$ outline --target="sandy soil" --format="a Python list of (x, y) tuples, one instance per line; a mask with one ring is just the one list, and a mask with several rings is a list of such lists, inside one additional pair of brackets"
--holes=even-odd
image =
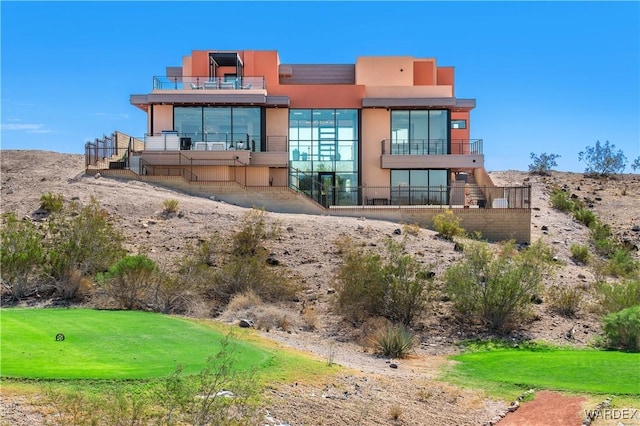
[[(402, 224), (365, 219), (270, 213), (268, 219), (277, 222), (283, 231), (280, 239), (270, 244), (269, 249), (286, 269), (293, 272), (304, 288), (300, 302), (277, 307), (291, 316), (293, 326), (287, 330), (272, 330), (264, 335), (284, 345), (306, 351), (323, 360), (330, 360), (349, 369), (324, 384), (295, 383), (279, 385), (269, 390), (270, 403), (265, 412), (264, 424), (319, 425), (364, 424), (447, 425), (482, 424), (506, 409), (510, 401), (496, 401), (485, 397), (482, 392), (458, 388), (435, 380), (440, 368), (448, 363), (446, 356), (458, 350), (455, 343), (479, 334), (455, 322), (445, 302), (436, 302), (428, 315), (418, 321), (420, 344), (410, 359), (397, 361), (399, 369), (390, 368), (390, 361), (376, 357), (357, 343), (362, 331), (354, 328), (331, 311), (332, 278), (339, 260), (333, 241), (345, 235), (369, 245), (378, 245), (386, 237), (405, 240), (406, 247), (440, 277), (448, 265), (461, 257), (450, 242), (439, 239), (433, 231), (422, 229), (417, 236), (394, 233)], [(128, 237), (130, 253), (144, 253), (168, 268), (188, 245), (217, 230), (228, 235), (238, 228), (246, 209), (202, 198), (181, 194), (146, 183), (84, 176), (84, 156), (37, 151), (1, 151), (1, 212), (14, 211), (21, 217), (32, 217), (38, 209), (40, 196), (47, 192), (64, 194), (65, 199), (87, 204), (93, 195), (114, 218)], [(551, 186), (565, 186), (568, 191), (589, 202), (598, 216), (611, 225), (614, 233), (640, 247), (640, 232), (634, 230), (640, 225), (640, 175), (629, 175), (607, 180), (586, 179), (582, 174), (556, 173), (549, 177), (530, 176), (523, 171), (490, 172), (495, 184), (531, 183), (534, 193), (532, 228), (533, 240), (541, 238), (557, 251), (559, 269), (545, 281), (545, 285), (559, 284), (587, 289), (595, 279), (592, 269), (571, 261), (569, 248), (572, 243), (588, 244), (588, 230), (565, 214), (551, 209), (548, 200)], [(535, 319), (514, 332), (511, 337), (542, 339), (556, 343), (583, 346), (589, 344), (600, 332), (598, 316), (585, 306), (575, 318), (565, 318), (554, 313), (544, 303), (535, 307)], [(0, 392), (2, 399), (2, 417), (5, 424), (41, 424), (40, 411), (36, 397)], [(301, 325), (300, 313), (303, 303), (317, 312), (319, 320), (317, 330), (307, 332)], [(177, 199), (182, 214), (168, 219), (161, 215), (162, 202), (167, 199)], [(575, 407), (561, 402), (557, 394), (553, 401), (575, 415)], [(225, 321), (237, 321), (232, 311), (219, 318)], [(569, 330), (574, 331), (572, 340), (566, 337)], [(393, 412), (402, 413), (394, 420)]]

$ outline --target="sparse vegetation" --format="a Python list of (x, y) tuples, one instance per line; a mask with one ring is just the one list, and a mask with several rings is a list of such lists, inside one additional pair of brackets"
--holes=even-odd
[(130, 309), (148, 309), (154, 307), (152, 298), (160, 280), (159, 270), (155, 262), (143, 255), (136, 256), (126, 256), (121, 259), (115, 264), (105, 273), (98, 276), (98, 280), (101, 284), (101, 288), (117, 303), (118, 308)]
[(45, 194), (42, 194), (40, 200), (41, 204), (40, 208), (45, 211), (51, 213), (58, 213), (62, 211), (64, 207), (64, 199), (62, 194), (54, 194), (49, 192)]
[(560, 155), (543, 153), (538, 156), (534, 152), (530, 153), (530, 158), (534, 161), (528, 166), (530, 174), (535, 174), (543, 176), (548, 176), (553, 168), (557, 166), (556, 159), (560, 157)]
[(570, 247), (571, 256), (575, 261), (586, 265), (589, 261), (590, 256), (589, 247), (585, 245), (577, 244), (573, 243)]
[(442, 237), (448, 240), (453, 240), (457, 236), (464, 235), (465, 231), (460, 225), (460, 219), (456, 216), (452, 210), (446, 210), (445, 212), (435, 215), (433, 220), (434, 228)]
[(607, 175), (622, 173), (626, 166), (626, 157), (622, 150), (615, 151), (615, 145), (607, 141), (603, 145), (598, 140), (595, 145), (586, 147), (584, 151), (579, 152), (577, 160), (586, 162), (585, 174), (592, 175), (609, 176)]
[(172, 199), (165, 199), (162, 204), (163, 204), (163, 213), (166, 215), (177, 213), (179, 208), (179, 204), (178, 200)]
[(584, 293), (580, 288), (560, 285), (555, 285), (550, 287), (547, 291), (549, 301), (549, 305), (552, 310), (565, 317), (571, 318), (576, 316), (582, 304)]
[(632, 164), (631, 163), (631, 168), (635, 171), (640, 170), (640, 156), (636, 158), (635, 158)]
[(453, 307), (461, 317), (467, 320), (481, 319), (489, 329), (502, 332), (510, 330), (528, 311), (532, 295), (538, 292), (542, 283), (542, 274), (549, 270), (549, 259), (551, 255), (549, 249), (540, 241), (523, 251), (518, 253), (513, 242), (509, 242), (503, 245), (499, 253), (494, 254), (486, 243), (471, 242), (465, 250), (465, 257), (462, 262), (448, 268), (445, 275), (445, 292), (453, 303)]
[(603, 320), (603, 327), (609, 347), (631, 351), (640, 351), (640, 304), (606, 316)]
[(2, 225), (0, 229), (0, 261), (1, 265), (0, 274), (2, 280), (8, 287), (12, 300), (18, 300), (34, 294), (42, 284), (46, 273), (43, 265), (46, 254), (41, 233), (34, 223), (29, 220), (18, 220), (13, 212), (2, 216)]
[(378, 331), (373, 337), (373, 345), (377, 353), (381, 355), (393, 358), (406, 358), (415, 345), (416, 339), (415, 333), (406, 326), (401, 324), (386, 327)]
[(404, 252), (404, 245), (388, 239), (385, 243), (386, 251), (385, 256), (355, 247), (348, 238), (336, 242), (343, 259), (337, 274), (338, 285), (336, 290), (338, 311), (355, 323), (360, 323), (368, 317), (381, 316), (408, 325), (425, 310), (428, 290), (425, 285), (428, 281), (428, 273), (412, 256)]
[(596, 289), (596, 296), (598, 300), (597, 306), (602, 313), (607, 314), (620, 311), (633, 306), (640, 305), (640, 278), (624, 280), (621, 282), (598, 282), (595, 287)]
[(551, 205), (556, 209), (567, 212), (571, 212), (575, 209), (575, 205), (573, 201), (566, 192), (561, 189), (556, 187), (552, 191), (550, 198)]

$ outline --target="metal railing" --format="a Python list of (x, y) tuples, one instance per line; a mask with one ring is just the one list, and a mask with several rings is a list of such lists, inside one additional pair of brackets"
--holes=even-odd
[(382, 155), (482, 155), (483, 151), (483, 139), (451, 139), (450, 141), (446, 139), (382, 139)]
[(261, 76), (225, 77), (191, 76), (170, 77), (168, 76), (153, 76), (153, 90), (238, 90), (265, 89), (265, 78)]
[(88, 140), (85, 144), (85, 167), (97, 165), (99, 161), (103, 161), (112, 157), (118, 154), (118, 148), (116, 140), (116, 134), (114, 133), (109, 136), (105, 135), (104, 134), (102, 139), (97, 138), (92, 142)]

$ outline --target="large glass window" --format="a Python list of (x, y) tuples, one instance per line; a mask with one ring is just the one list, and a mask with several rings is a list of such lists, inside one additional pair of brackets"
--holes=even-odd
[(428, 204), (441, 205), (449, 204), (448, 203), (447, 170), (431, 169), (425, 170), (420, 169), (416, 170), (391, 170), (391, 203), (395, 205), (424, 205)]
[(393, 110), (391, 114), (391, 155), (423, 155), (444, 154), (448, 154), (449, 131), (448, 127), (449, 119), (449, 110)]
[(311, 197), (316, 198), (317, 187), (306, 182), (317, 182), (321, 173), (326, 182), (328, 175), (332, 176), (332, 181), (335, 188), (335, 196), (331, 198), (330, 204), (344, 205), (357, 204), (358, 168), (358, 109), (291, 109), (289, 117), (289, 145), (291, 176), (291, 184), (308, 193)]
[(260, 151), (262, 138), (261, 111), (260, 107), (224, 107), (174, 107), (174, 127), (181, 137), (190, 137), (192, 142), (223, 142), (227, 148), (248, 149)]

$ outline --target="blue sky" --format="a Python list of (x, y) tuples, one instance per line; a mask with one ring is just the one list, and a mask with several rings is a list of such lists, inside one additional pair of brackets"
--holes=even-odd
[(145, 114), (129, 103), (129, 95), (150, 92), (154, 75), (164, 75), (166, 66), (181, 66), (181, 57), (199, 49), (278, 50), (281, 63), (354, 63), (359, 55), (405, 55), (436, 58), (439, 65), (456, 67), (456, 97), (477, 99), (471, 118), (471, 137), (483, 139), (487, 170), (527, 169), (530, 152), (559, 154), (557, 170), (582, 171), (585, 165), (578, 161), (578, 151), (606, 139), (624, 152), (629, 162), (640, 155), (640, 2), (266, 2), (15, 2), (1, 1), (1, 149), (40, 149), (81, 154), (85, 142), (117, 130), (142, 137), (146, 129)]

